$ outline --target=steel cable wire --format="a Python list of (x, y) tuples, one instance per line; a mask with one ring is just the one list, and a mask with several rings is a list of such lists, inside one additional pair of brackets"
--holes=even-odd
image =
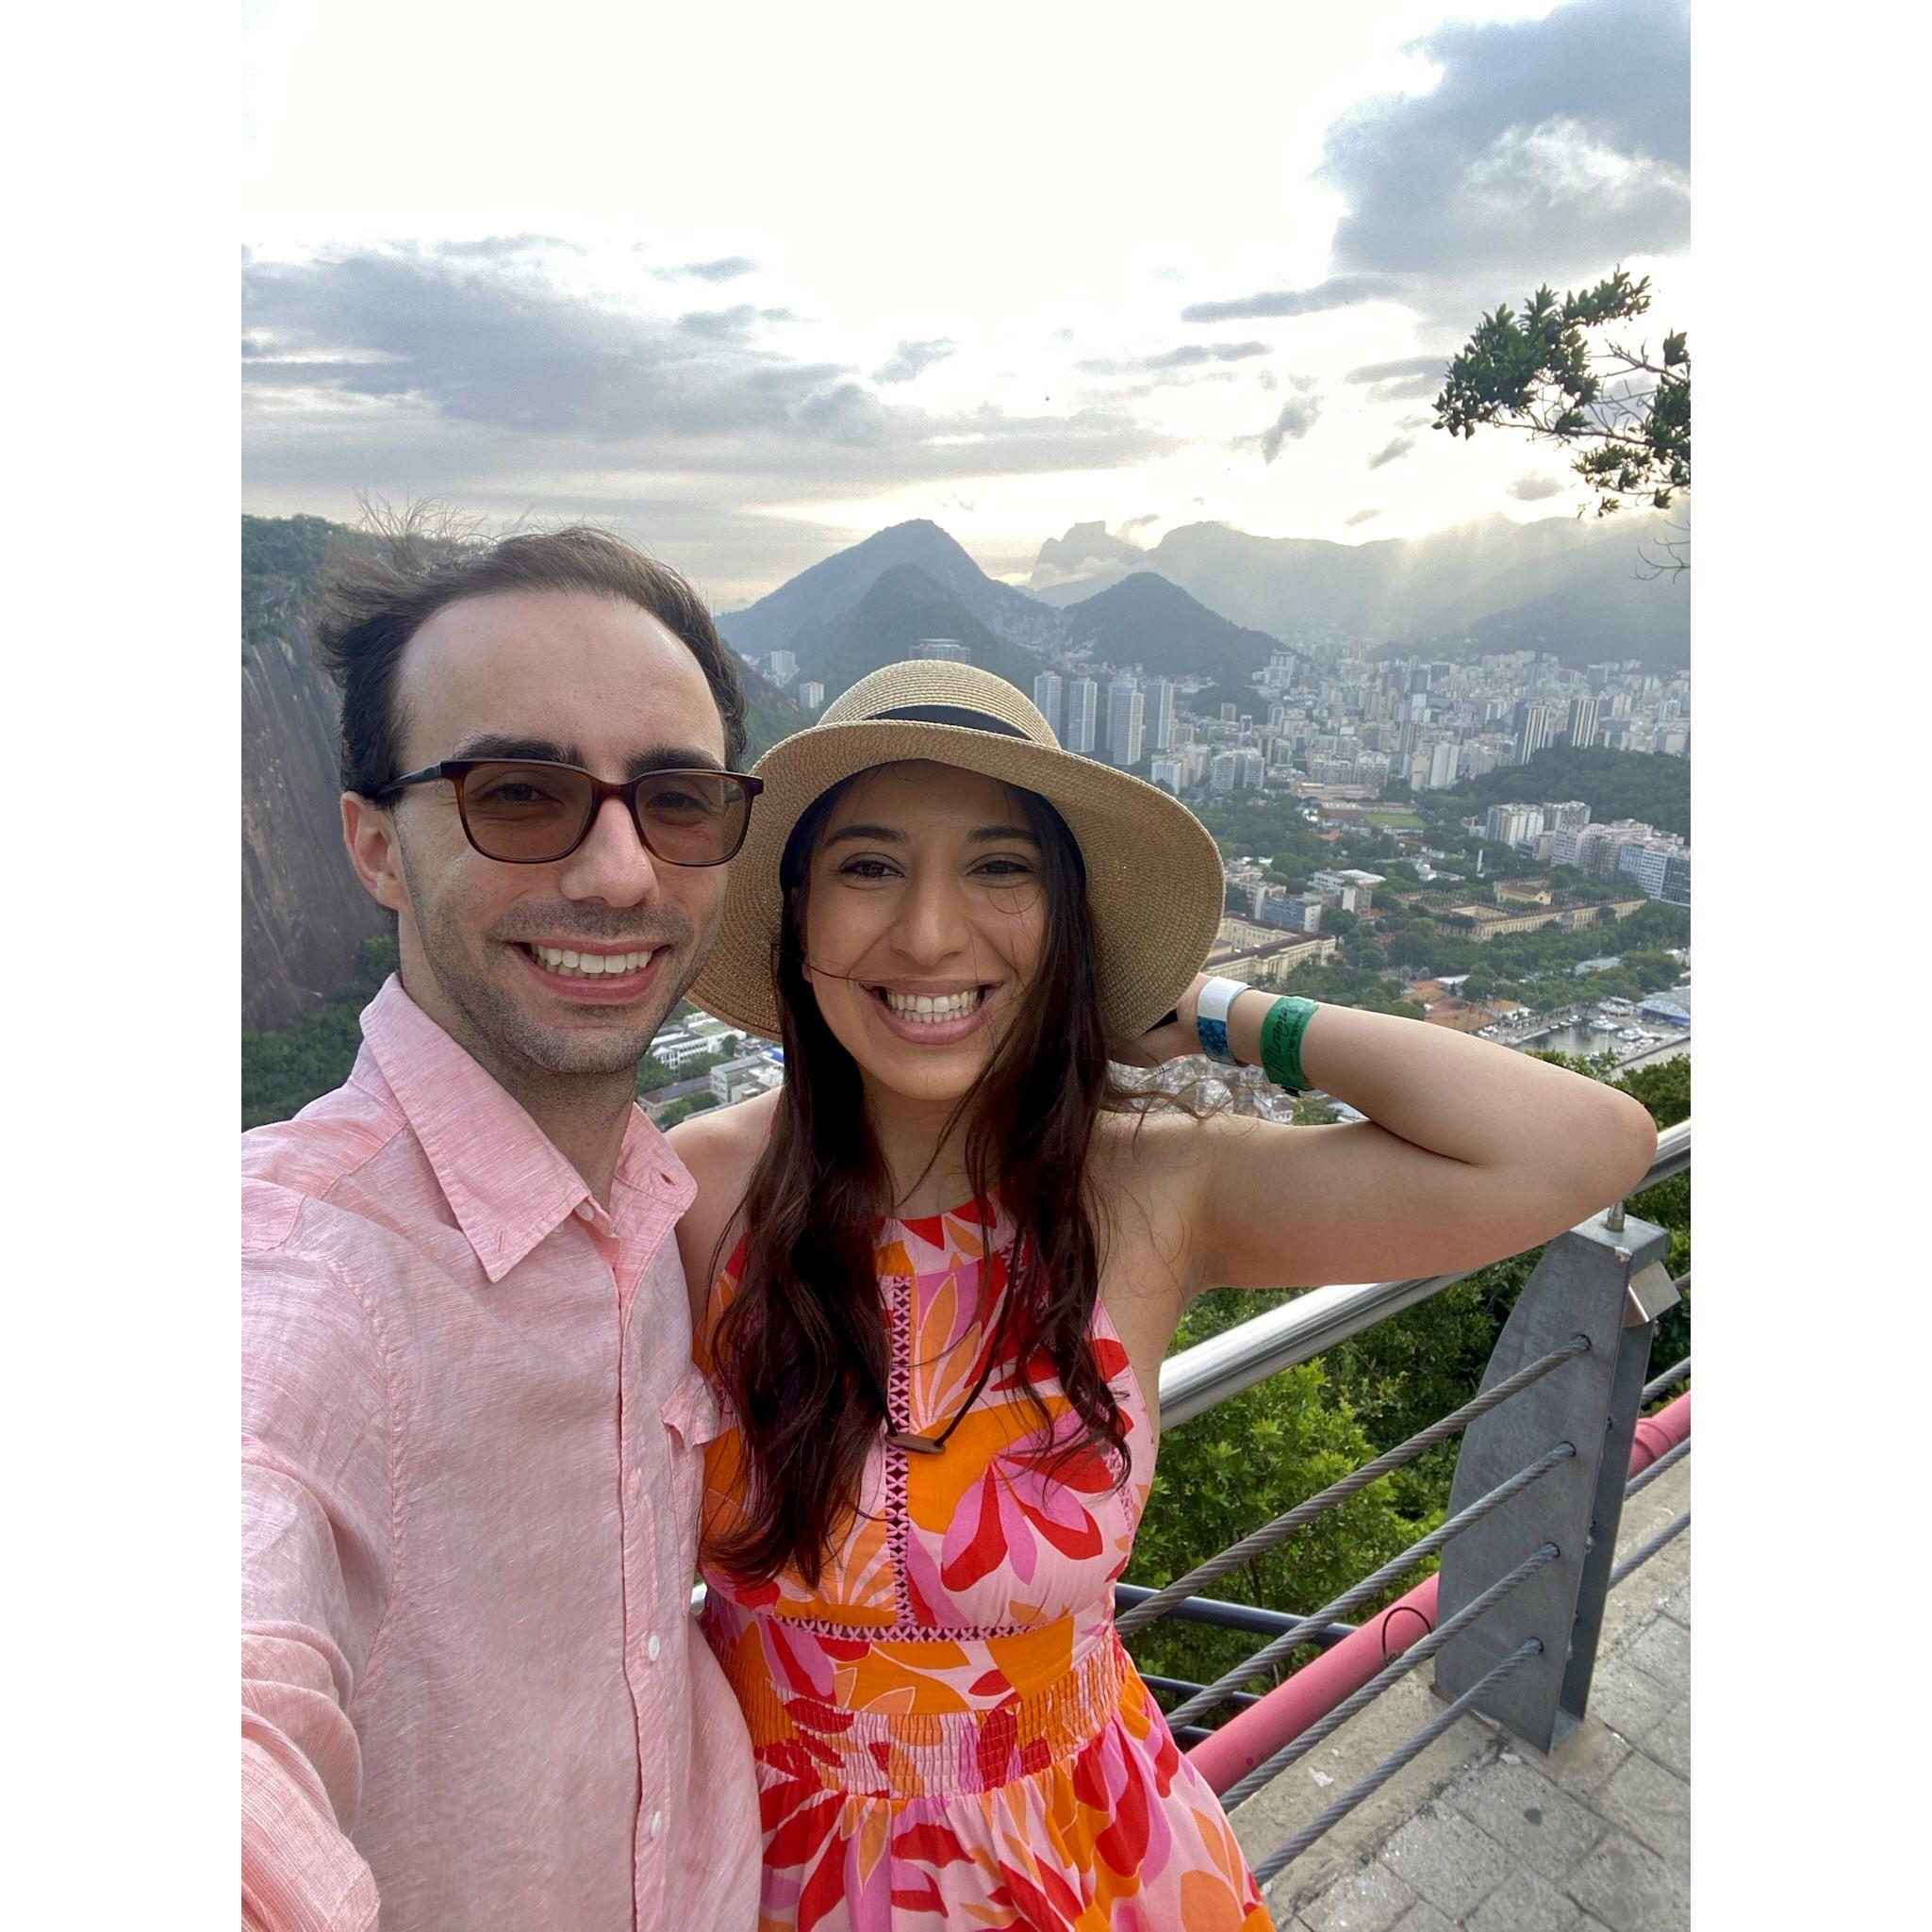
[(1625, 1493), (1627, 1501), (1687, 1456), (1691, 1447), (1691, 1438), (1686, 1437), (1627, 1483)]
[[(1666, 1389), (1691, 1376), (1692, 1357), (1687, 1355), (1682, 1361), (1645, 1384), (1640, 1395), (1640, 1407), (1649, 1403)], [(1680, 1287), (1689, 1281), (1688, 1275), (1676, 1285)]]
[(1610, 1589), (1621, 1583), (1641, 1565), (1689, 1527), (1692, 1512), (1686, 1511), (1613, 1569), (1606, 1588)]
[(1131, 1635), (1251, 1559), (1268, 1551), (1329, 1510), (1352, 1498), (1379, 1478), (1413, 1461), (1472, 1422), (1562, 1364), (1589, 1351), (1588, 1338), (1578, 1335), (1573, 1342), (1532, 1362), (1438, 1421), (1205, 1561), (1123, 1613), (1115, 1621), (1121, 1636)]
[(1405, 1674), (1419, 1666), (1522, 1584), (1561, 1555), (1558, 1544), (1547, 1543), (1426, 1637), (1388, 1662), (1374, 1677), (1241, 1778), (1221, 1796), (1224, 1808), (1230, 1809), (1299, 1759)]
[(1265, 1886), (1296, 1858), (1408, 1764), (1470, 1709), (1482, 1695), (1544, 1647), (1541, 1639), (1531, 1638), (1445, 1709), (1443, 1712), (1296, 1835), (1282, 1848), (1254, 1868), (1257, 1882)]
[(1456, 1535), (1484, 1519), (1577, 1452), (1573, 1445), (1560, 1442), (1534, 1462), (1493, 1489), (1325, 1606), (1313, 1612), (1167, 1715), (1170, 1727), (1177, 1727), (1220, 1707), (1229, 1693), (1241, 1688), (1249, 1678), (1280, 1662), (1332, 1619), (1363, 1603), (1423, 1559), (1437, 1552)]

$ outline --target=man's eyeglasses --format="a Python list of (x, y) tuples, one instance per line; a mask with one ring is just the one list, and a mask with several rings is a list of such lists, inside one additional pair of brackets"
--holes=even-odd
[(756, 776), (707, 769), (651, 770), (620, 783), (603, 780), (577, 766), (535, 760), (454, 759), (396, 778), (376, 796), (385, 801), (404, 786), (445, 781), (453, 784), (464, 831), (471, 845), (486, 857), (510, 864), (549, 864), (567, 857), (584, 842), (605, 799), (622, 800), (651, 856), (682, 867), (710, 867), (727, 862), (739, 851), (747, 833), (751, 801), (765, 786)]

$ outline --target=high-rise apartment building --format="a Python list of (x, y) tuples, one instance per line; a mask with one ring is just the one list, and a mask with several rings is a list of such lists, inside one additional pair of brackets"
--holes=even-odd
[[(1149, 689), (1150, 705), (1149, 733), (1152, 750), (1159, 752), (1168, 751), (1174, 744), (1177, 705), (1177, 687), (1172, 680), (1156, 678)], [(1271, 713), (1279, 709), (1271, 706)]]
[(1094, 754), (1098, 686), (1092, 678), (1082, 677), (1074, 680), (1066, 690), (1066, 718), (1063, 743), (1065, 749), (1088, 756)]
[(1589, 824), (1591, 819), (1591, 808), (1587, 802), (1578, 801), (1544, 803), (1544, 810), (1545, 825), (1557, 832), (1575, 832)]
[(1461, 748), (1454, 740), (1436, 743), (1430, 750), (1428, 786), (1431, 790), (1451, 788), (1455, 784), (1458, 774)]
[(1062, 700), (1063, 681), (1058, 672), (1045, 671), (1037, 675), (1033, 683), (1032, 695), (1033, 702), (1057, 737), (1063, 737)]
[(1655, 829), (1646, 823), (1626, 819), (1608, 824), (1592, 824), (1577, 834), (1576, 866), (1593, 876), (1612, 879), (1619, 874), (1626, 848), (1643, 846), (1656, 839)]
[(1618, 853), (1617, 869), (1618, 877), (1628, 877), (1650, 898), (1655, 899), (1660, 896), (1670, 849), (1662, 845), (1647, 843), (1625, 845)]
[(823, 706), (825, 700), (823, 682), (807, 680), (801, 682), (797, 688), (797, 696), (800, 705), (808, 711), (816, 713)]
[(1177, 796), (1181, 786), (1182, 762), (1179, 757), (1155, 757), (1151, 763), (1151, 782), (1156, 785)]
[(1511, 802), (1494, 804), (1489, 807), (1485, 819), (1483, 837), (1488, 841), (1514, 846), (1518, 841), (1536, 837), (1544, 830), (1544, 810), (1542, 806)]
[(1516, 765), (1527, 765), (1539, 751), (1549, 747), (1553, 739), (1555, 724), (1551, 707), (1542, 702), (1526, 701), (1515, 707), (1512, 721), (1512, 733), (1517, 741)]
[(1575, 696), (1570, 702), (1566, 723), (1566, 734), (1569, 745), (1574, 749), (1587, 748), (1594, 742), (1598, 727), (1600, 699), (1593, 694)]
[(768, 654), (766, 665), (770, 681), (782, 689), (797, 678), (798, 664), (795, 654), (788, 650), (778, 650)]
[(1106, 762), (1124, 769), (1139, 762), (1143, 750), (1145, 696), (1137, 681), (1128, 676), (1115, 680), (1108, 688)]
[(1237, 748), (1219, 752), (1213, 757), (1209, 773), (1210, 791), (1224, 795), (1240, 789), (1262, 788), (1265, 774), (1260, 752)]

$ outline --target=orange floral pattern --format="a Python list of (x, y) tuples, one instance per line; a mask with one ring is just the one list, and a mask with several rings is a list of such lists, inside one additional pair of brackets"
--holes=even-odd
[[(1026, 1365), (1047, 1415), (1026, 1399), (1016, 1357), (1000, 1362), (940, 1456), (910, 1454), (879, 1439), (865, 1469), (858, 1509), (815, 1589), (791, 1570), (751, 1587), (707, 1566), (704, 1628), (744, 1709), (756, 1755), (765, 1849), (760, 1932), (927, 1932), (958, 1925), (1064, 1932), (1263, 1932), (1272, 1924), (1215, 1796), (1181, 1754), (1113, 1630), (1113, 1584), (1126, 1565), (1154, 1470), (1148, 1412), (1117, 1333), (1098, 1307), (1091, 1340), (1129, 1424), (1129, 1480), (1117, 1487), (1102, 1454), (1054, 1455), (1079, 1424), (1046, 1359)], [(1012, 1227), (998, 1209), (977, 1209), (884, 1227), (875, 1264), (892, 1329), (889, 1404), (896, 1429), (936, 1434), (954, 1417), (986, 1363), (1008, 1279)], [(742, 1520), (743, 1486), (739, 1441), (730, 1419), (706, 1454), (705, 1530), (716, 1534)], [(742, 1247), (716, 1287), (714, 1312), (735, 1289)]]

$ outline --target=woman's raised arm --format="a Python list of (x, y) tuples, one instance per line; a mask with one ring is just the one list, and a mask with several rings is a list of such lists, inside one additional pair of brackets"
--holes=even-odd
[[(1656, 1130), (1645, 1109), (1627, 1094), (1512, 1050), (1405, 1018), (1322, 1004), (1309, 1019), (1299, 1044), (1305, 1081), (1368, 1117), (1344, 1126), (1297, 1128), (1230, 1115), (1203, 1121), (1190, 1162), (1192, 1274), (1199, 1285), (1302, 1286), (1449, 1272), (1485, 1263), (1551, 1237), (1617, 1199), (1643, 1180), (1655, 1148)], [(1261, 1026), (1278, 996), (1249, 988), (1236, 997), (1225, 1016), (1230, 1049), (1239, 1063), (1262, 1063)], [(1180, 1021), (1147, 1037), (1149, 1058), (1198, 1049), (1194, 1000), (1207, 981), (1198, 979), (1179, 1008)]]

